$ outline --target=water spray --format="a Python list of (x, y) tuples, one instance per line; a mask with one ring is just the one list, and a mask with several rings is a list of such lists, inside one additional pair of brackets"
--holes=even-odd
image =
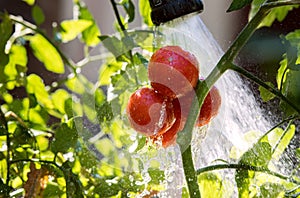
[(164, 23), (183, 16), (193, 13), (198, 13), (202, 12), (203, 8), (203, 4), (201, 0), (175, 0), (177, 1), (171, 0), (149, 0), (150, 4), (152, 10), (151, 15), (152, 22), (156, 25), (161, 25), (159, 24)]

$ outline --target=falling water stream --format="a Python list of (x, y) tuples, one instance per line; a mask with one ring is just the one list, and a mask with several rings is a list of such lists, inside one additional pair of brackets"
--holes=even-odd
[[(243, 137), (243, 134), (251, 130), (266, 131), (273, 125), (264, 115), (251, 91), (238, 75), (231, 71), (227, 71), (217, 82), (216, 85), (219, 89), (222, 97), (222, 104), (219, 113), (208, 126), (194, 130), (192, 142), (192, 148), (196, 169), (210, 164), (217, 159), (229, 160), (229, 156), (230, 150), (233, 146), (245, 152), (250, 146)], [(191, 15), (186, 17), (177, 19), (163, 25), (156, 30), (163, 33), (154, 35), (154, 45), (178, 45), (194, 54), (197, 58), (200, 64), (200, 75), (205, 78), (217, 63), (223, 54), (222, 50), (198, 15)], [(160, 161), (160, 169), (163, 170), (166, 178), (162, 183), (167, 190), (161, 193), (158, 197), (181, 197), (181, 193), (184, 182), (183, 170), (182, 170), (179, 147), (175, 145), (166, 149), (159, 149), (154, 157), (145, 151), (132, 154), (129, 158), (138, 159), (143, 162), (144, 169), (141, 173), (145, 183), (149, 182), (149, 177), (147, 170), (153, 161)], [(97, 134), (93, 137), (89, 137), (88, 144), (94, 144), (102, 135)], [(91, 72), (88, 76), (92, 76), (96, 73)], [(141, 195), (145, 195), (149, 192), (144, 191)]]

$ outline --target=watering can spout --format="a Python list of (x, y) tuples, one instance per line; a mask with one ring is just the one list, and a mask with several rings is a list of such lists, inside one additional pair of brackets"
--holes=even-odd
[(153, 24), (157, 26), (161, 24), (162, 23), (167, 22), (185, 15), (196, 12), (202, 12), (203, 8), (203, 4), (201, 0), (149, 0), (152, 11), (151, 13), (151, 17)]

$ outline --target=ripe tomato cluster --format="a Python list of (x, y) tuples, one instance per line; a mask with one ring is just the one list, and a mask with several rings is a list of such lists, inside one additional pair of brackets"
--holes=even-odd
[[(176, 143), (177, 133), (183, 129), (188, 116), (193, 99), (195, 95), (194, 89), (199, 79), (199, 64), (195, 56), (178, 46), (165, 46), (156, 51), (151, 57), (148, 66), (148, 76), (152, 87), (143, 87), (136, 91), (130, 96), (127, 108), (128, 119), (132, 127), (138, 132), (150, 138), (154, 142), (161, 141), (163, 148)], [(217, 115), (221, 102), (221, 97), (217, 88), (213, 86), (204, 101), (196, 126), (200, 127), (209, 123), (212, 118)]]

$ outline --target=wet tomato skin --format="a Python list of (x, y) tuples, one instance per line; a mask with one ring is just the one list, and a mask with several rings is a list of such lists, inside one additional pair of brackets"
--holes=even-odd
[[(199, 116), (196, 123), (196, 126), (200, 127), (208, 124), (211, 120), (211, 119), (217, 115), (221, 104), (221, 97), (219, 92), (216, 86), (213, 86), (207, 95), (204, 101), (200, 111)], [(195, 92), (191, 92), (179, 98), (180, 103), (180, 106), (176, 106), (176, 108), (181, 108), (181, 123), (179, 131), (180, 130), (182, 130), (187, 120), (188, 115), (190, 111), (191, 105), (195, 96)]]
[(172, 102), (158, 93), (152, 88), (144, 87), (134, 92), (130, 97), (127, 106), (127, 110), (126, 108), (128, 119), (132, 127), (137, 131), (146, 136), (150, 136), (156, 134), (161, 134), (167, 131), (173, 124), (175, 120), (174, 118), (173, 107)]
[(217, 115), (221, 105), (221, 96), (218, 89), (214, 86), (213, 86), (206, 97), (200, 111), (200, 114), (197, 121), (196, 126), (200, 127), (205, 125), (209, 123), (213, 117), (214, 118)]
[(177, 133), (181, 131), (180, 129), (181, 123), (181, 117), (182, 119), (181, 113), (181, 109), (177, 107), (179, 107), (179, 101), (177, 98), (172, 101), (174, 109), (174, 111), (175, 121), (171, 128), (170, 128), (164, 133), (160, 135), (155, 135), (150, 137), (152, 141), (152, 142), (156, 143), (157, 141), (161, 141), (161, 145), (165, 148), (175, 144), (176, 142), (177, 137)]
[(151, 57), (148, 67), (148, 76), (152, 87), (160, 93), (165, 96), (170, 98), (174, 98), (185, 94), (193, 90), (197, 83), (199, 75), (199, 63), (194, 55), (184, 50), (178, 46), (165, 46), (156, 51)]

